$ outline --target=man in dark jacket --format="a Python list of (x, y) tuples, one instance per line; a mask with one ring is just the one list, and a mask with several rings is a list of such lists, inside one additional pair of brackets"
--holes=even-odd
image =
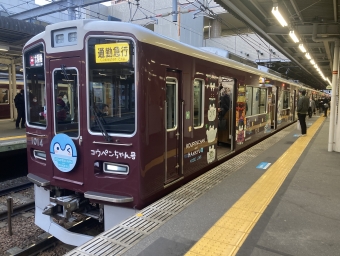
[(308, 97), (304, 96), (306, 95), (306, 90), (303, 89), (301, 92), (301, 95), (298, 101), (297, 107), (298, 119), (300, 123), (301, 129), (301, 136), (306, 136), (306, 132), (307, 128), (306, 123), (306, 116), (308, 112), (309, 102), (309, 101)]
[(19, 124), (21, 119), (21, 128), (26, 128), (25, 125), (25, 102), (24, 95), (24, 91), (23, 89), (14, 97), (15, 106), (17, 109), (16, 130), (17, 129), (19, 129)]

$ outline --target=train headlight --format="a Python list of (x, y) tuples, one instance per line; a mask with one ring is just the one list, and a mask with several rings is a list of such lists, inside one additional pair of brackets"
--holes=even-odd
[(103, 167), (103, 172), (105, 173), (118, 174), (127, 175), (129, 172), (129, 167), (128, 165), (116, 164), (117, 163), (104, 162)]
[(38, 150), (34, 150), (33, 153), (34, 157), (37, 159), (43, 160), (46, 161), (46, 153), (43, 151)]

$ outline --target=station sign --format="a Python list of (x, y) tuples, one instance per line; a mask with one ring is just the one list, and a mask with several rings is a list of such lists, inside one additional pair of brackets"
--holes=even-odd
[(329, 85), (325, 88), (328, 90), (332, 90), (332, 86), (330, 85)]
[(129, 44), (125, 42), (121, 43), (100, 44), (95, 45), (95, 57), (96, 63), (112, 63), (125, 62), (129, 62), (130, 58), (129, 49)]

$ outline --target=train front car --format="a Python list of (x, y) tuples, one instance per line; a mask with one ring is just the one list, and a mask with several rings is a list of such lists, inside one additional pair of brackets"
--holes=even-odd
[[(46, 31), (32, 38), (24, 47), (25, 87), (27, 114), (27, 146), (29, 171), (28, 178), (35, 183), (36, 214), (35, 221), (38, 226), (67, 244), (79, 245), (89, 240), (89, 236), (69, 232), (57, 223), (73, 222), (74, 211), (104, 221), (105, 230), (134, 214), (139, 203), (139, 183), (137, 122), (136, 57), (136, 43), (131, 35), (124, 33), (108, 33), (86, 30), (86, 25), (95, 21), (75, 20), (46, 26)], [(114, 27), (112, 22), (107, 29), (101, 28), (108, 31)]]

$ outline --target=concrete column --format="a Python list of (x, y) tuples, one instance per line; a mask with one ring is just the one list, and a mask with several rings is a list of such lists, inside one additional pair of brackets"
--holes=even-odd
[(68, 19), (71, 20), (75, 20), (76, 18), (75, 12), (75, 8), (73, 2), (73, 0), (67, 0), (67, 4), (68, 8), (67, 7), (68, 15)]
[[(16, 75), (16, 68), (14, 62), (14, 60), (10, 61), (12, 62), (10, 70), (11, 70), (11, 80), (13, 91), (13, 99), (14, 99), (15, 95), (16, 97), (17, 92)], [(17, 114), (17, 112), (14, 104), (14, 100), (13, 100), (12, 101), (13, 111), (13, 115), (16, 120)]]
[(211, 26), (211, 36), (212, 38), (216, 38), (221, 37), (221, 23), (219, 21), (215, 20), (213, 20), (211, 24), (212, 28)]
[(14, 102), (14, 98), (16, 94), (16, 92), (13, 88), (12, 78), (11, 71), (11, 65), (8, 65), (8, 76), (9, 90), (9, 94), (10, 112), (10, 119), (14, 119), (16, 118), (15, 113), (16, 113), (15, 109), (16, 110)]
[(333, 151), (340, 152), (340, 125), (339, 121), (340, 113), (336, 108), (338, 108), (340, 103), (335, 101), (337, 100), (339, 101), (339, 88), (338, 81), (339, 59), (339, 40), (335, 41), (334, 53), (333, 66), (332, 85), (331, 100), (331, 104), (329, 133), (328, 149), (329, 153)]

